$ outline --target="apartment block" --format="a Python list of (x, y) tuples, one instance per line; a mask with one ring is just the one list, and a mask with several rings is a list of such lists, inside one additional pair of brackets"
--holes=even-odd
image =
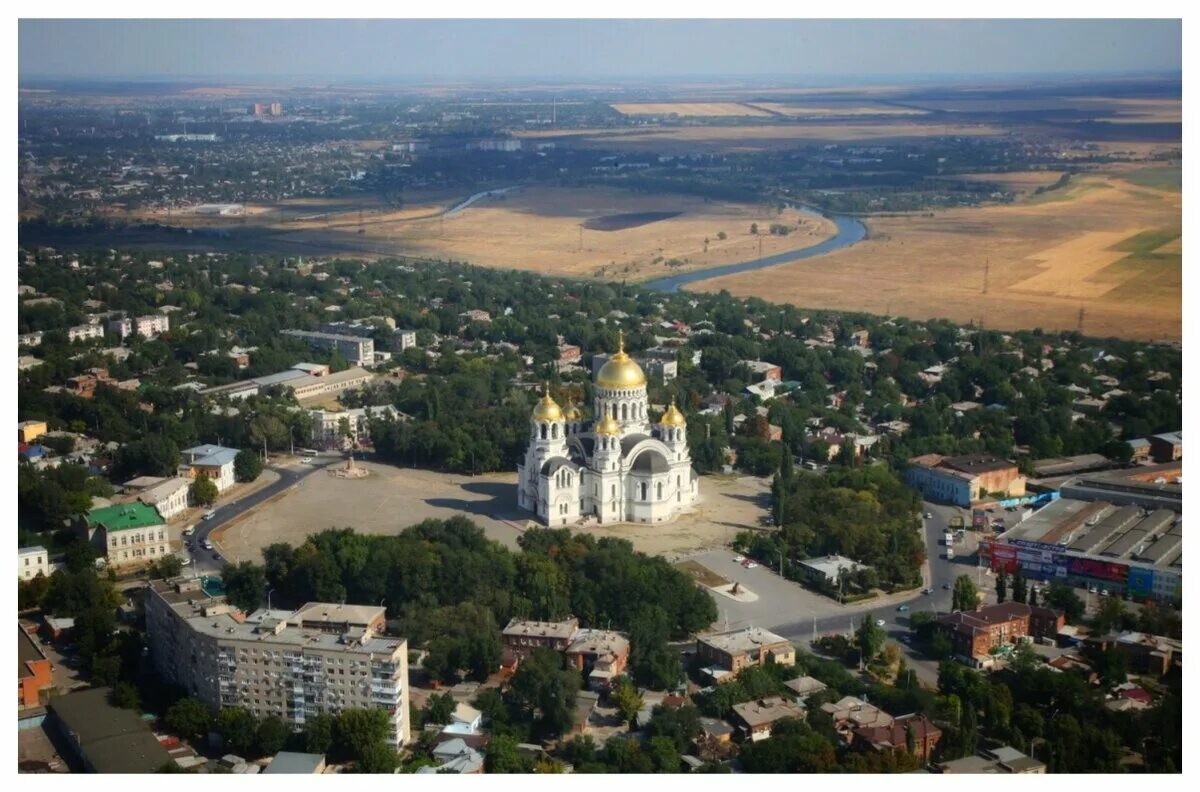
[(707, 665), (706, 673), (717, 682), (730, 679), (746, 667), (771, 663), (788, 666), (795, 665), (795, 648), (788, 640), (763, 628), (752, 627), (746, 629), (698, 637), (696, 647), (697, 657)]
[(356, 366), (372, 365), (374, 361), (374, 342), (372, 338), (343, 334), (294, 330), (284, 330), (281, 334), (304, 341), (312, 349), (335, 350)]
[(110, 332), (123, 341), (135, 332), (145, 338), (152, 338), (170, 330), (170, 317), (164, 313), (154, 315), (147, 315), (134, 318), (125, 318), (110, 321), (108, 328)]
[(298, 729), (318, 714), (335, 715), (346, 709), (381, 709), (388, 713), (390, 723), (389, 742), (397, 748), (410, 741), (407, 640), (376, 634), (383, 623), (384, 608), (311, 602), (295, 613), (262, 609), (247, 615), (205, 589), (199, 579), (153, 580), (144, 601), (151, 662), (162, 677), (204, 701), (215, 712), (223, 707), (242, 706), (259, 718), (274, 715)]

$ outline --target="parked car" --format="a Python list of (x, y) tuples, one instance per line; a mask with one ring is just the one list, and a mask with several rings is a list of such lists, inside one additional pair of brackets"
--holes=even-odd
[(203, 515), (202, 519), (206, 521), (213, 519), (216, 515), (215, 510), (209, 510)]
[(195, 525), (189, 525), (183, 530), (182, 535), (185, 536), (190, 536), (194, 533)]
[(1099, 593), (1100, 597), (1105, 597), (1109, 596), (1109, 591), (1106, 589), (1101, 589)]
[(933, 518), (933, 516), (931, 512), (927, 512), (924, 514), (924, 518), (928, 520)]
[(943, 584), (942, 588), (945, 590), (951, 590), (952, 588), (951, 584), (947, 583)]
[(315, 457), (302, 457), (300, 461), (303, 464), (311, 464), (315, 461)]
[(192, 563), (192, 559), (190, 557), (186, 557), (181, 560), (181, 566), (186, 567)]
[(902, 604), (895, 609), (899, 612), (906, 612), (910, 610), (910, 606), (906, 604)]
[(744, 556), (739, 554), (740, 555), (735, 555), (733, 559), (735, 563), (741, 563), (745, 561), (745, 557)]
[(759, 566), (757, 562), (748, 559), (744, 564), (745, 568), (750, 569), (756, 568)]
[(202, 545), (205, 550), (212, 550), (213, 548), (212, 542), (207, 539), (203, 541)]
[(930, 588), (925, 588), (921, 590), (922, 595), (928, 595), (932, 594), (933, 590)]
[(875, 623), (876, 626), (881, 628), (885, 626), (886, 622), (882, 619), (877, 619)]

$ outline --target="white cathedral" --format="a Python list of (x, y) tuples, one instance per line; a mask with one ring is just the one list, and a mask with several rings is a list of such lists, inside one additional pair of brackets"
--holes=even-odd
[(532, 411), (530, 443), (523, 465), (518, 465), (518, 503), (521, 508), (536, 513), (543, 523), (556, 527), (593, 519), (602, 524), (666, 522), (691, 509), (698, 500), (698, 477), (691, 465), (684, 416), (673, 402), (656, 424), (651, 422), (648, 410), (646, 379), (641, 367), (625, 352), (622, 333), (618, 351), (600, 368), (595, 380), (594, 420), (583, 422), (580, 410), (571, 402), (564, 411), (546, 391)]

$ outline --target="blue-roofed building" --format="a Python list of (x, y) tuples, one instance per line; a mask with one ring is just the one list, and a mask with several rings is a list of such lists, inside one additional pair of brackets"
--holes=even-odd
[(207, 477), (216, 484), (218, 492), (223, 492), (235, 484), (234, 463), (239, 450), (216, 445), (206, 444), (182, 450), (183, 463), (178, 470), (178, 475), (187, 478)]

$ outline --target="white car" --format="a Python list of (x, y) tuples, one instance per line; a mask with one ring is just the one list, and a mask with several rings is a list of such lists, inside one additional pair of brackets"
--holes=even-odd
[(744, 564), (745, 568), (749, 569), (753, 569), (759, 567), (758, 563), (752, 560), (747, 560)]
[(186, 557), (181, 560), (181, 566), (186, 567), (192, 563), (192, 559), (190, 557)]
[(203, 515), (202, 519), (206, 521), (213, 519), (216, 515), (214, 510), (210, 510)]
[(928, 520), (933, 518), (933, 516), (931, 512), (927, 512), (924, 514), (924, 518)]
[(304, 457), (299, 461), (303, 464), (311, 464), (315, 461), (314, 457)]
[(195, 527), (194, 525), (190, 525), (183, 530), (182, 535), (185, 536), (190, 536), (194, 533)]
[(745, 561), (745, 557), (744, 556), (739, 554), (740, 555), (736, 555), (733, 559), (735, 563), (741, 563)]
[(212, 542), (207, 539), (203, 541), (202, 545), (205, 550), (212, 550), (213, 548)]
[(875, 623), (876, 626), (881, 628), (885, 626), (886, 622), (882, 619), (877, 619)]

